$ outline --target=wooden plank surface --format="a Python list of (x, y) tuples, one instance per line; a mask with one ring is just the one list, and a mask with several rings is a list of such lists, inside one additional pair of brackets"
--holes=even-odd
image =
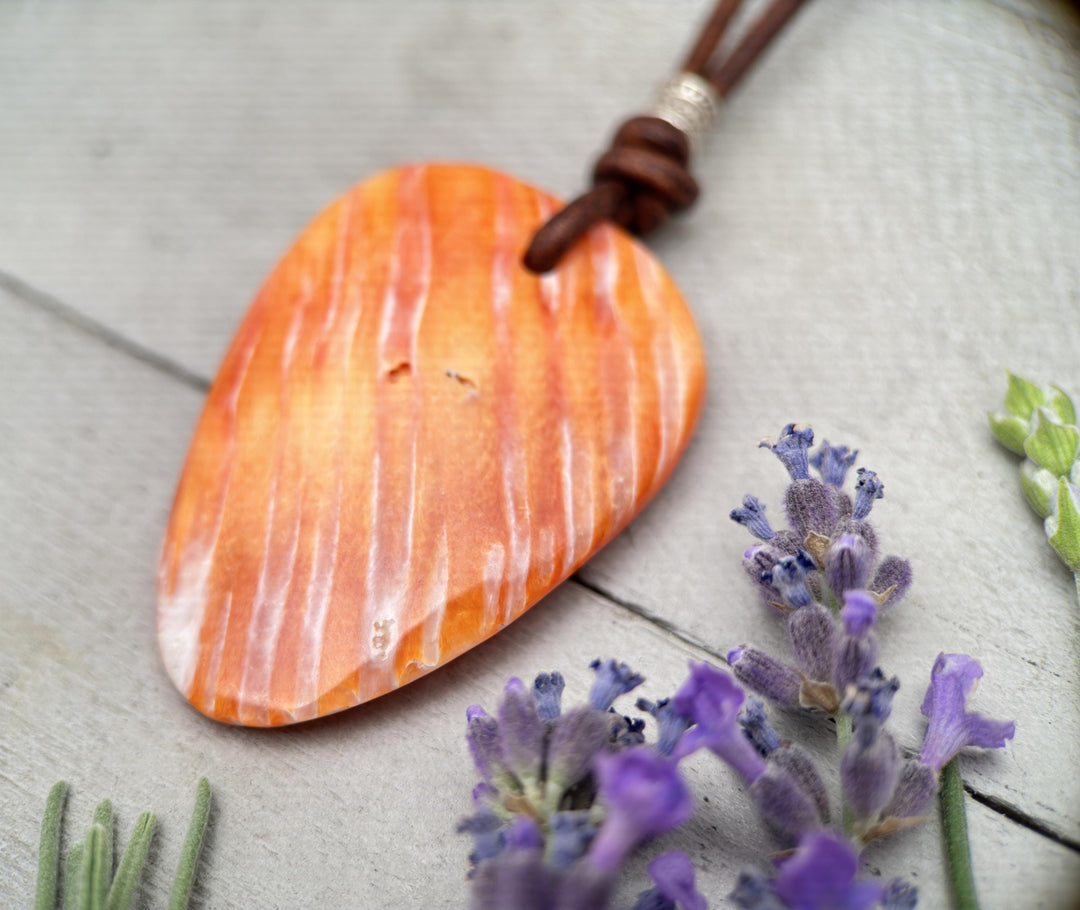
[[(857, 446), (888, 487), (874, 514), (887, 550), (910, 557), (917, 576), (911, 595), (883, 627), (883, 665), (905, 681), (893, 715), (903, 745), (918, 745), (922, 689), (938, 650), (976, 653), (987, 671), (976, 702), (985, 713), (1017, 718), (1017, 740), (1003, 753), (966, 760), (976, 863), (986, 907), (1069, 907), (1080, 886), (1080, 788), (1075, 779), (1080, 618), (1072, 585), (1018, 491), (1015, 460), (990, 438), (983, 413), (1002, 398), (1004, 367), (1080, 392), (1080, 20), (1074, 6), (1056, 0), (850, 3), (814, 0), (730, 104), (696, 171), (706, 191), (699, 205), (653, 242), (698, 315), (711, 372), (707, 408), (688, 456), (661, 497), (581, 575), (600, 597), (573, 583), (488, 645), (396, 696), (304, 729), (269, 735), (218, 728), (194, 714), (173, 692), (157, 663), (151, 608), (157, 548), (201, 394), (251, 296), (281, 251), (319, 208), (356, 179), (401, 161), (435, 157), (480, 160), (569, 194), (619, 118), (640, 108), (685, 46), (703, 3), (470, 3), (5, 5), (0, 8), (0, 371), (0, 810), (0, 904), (26, 905), (36, 850), (36, 824), (49, 783), (63, 775), (74, 782), (72, 817), (86, 820), (99, 795), (117, 799), (122, 831), (144, 807), (163, 813), (162, 834), (146, 897), (161, 903), (198, 773), (209, 773), (220, 795), (200, 898), (203, 906), (299, 906), (350, 900), (399, 906), (459, 906), (465, 842), (449, 834), (473, 779), (460, 737), (465, 704), (494, 701), (504, 678), (559, 666), (584, 686), (587, 660), (606, 652), (640, 662), (657, 697), (678, 683), (686, 660), (749, 640), (780, 646), (737, 565), (745, 537), (725, 516), (746, 491), (779, 505), (783, 472), (755, 442), (793, 418), (812, 422), (823, 437)], [(708, 894), (720, 906), (738, 867), (769, 847), (721, 768), (697, 760), (691, 770), (710, 810), (673, 841), (704, 862)], [(876, 869), (917, 878), (925, 906), (943, 905), (938, 833), (929, 825), (870, 857)]]

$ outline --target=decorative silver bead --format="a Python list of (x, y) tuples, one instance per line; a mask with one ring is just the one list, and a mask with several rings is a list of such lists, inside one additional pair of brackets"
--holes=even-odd
[(694, 73), (684, 72), (665, 83), (661, 88), (651, 111), (652, 115), (669, 122), (688, 136), (692, 150), (696, 153), (700, 149), (705, 136), (711, 128), (719, 113), (720, 99), (715, 89), (709, 81)]

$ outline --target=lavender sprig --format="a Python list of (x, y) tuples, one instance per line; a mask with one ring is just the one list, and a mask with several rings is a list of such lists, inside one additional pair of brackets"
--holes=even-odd
[[(586, 703), (562, 710), (561, 697), (565, 684), (560, 673), (539, 674), (530, 690), (517, 678), (509, 680), (494, 718), (476, 704), (467, 710), (468, 738), (477, 770), (483, 779), (474, 791), (475, 812), (457, 828), (473, 836), (471, 900), (475, 908), (602, 908), (608, 906), (621, 866), (642, 843), (684, 823), (693, 812), (693, 800), (678, 770), (679, 743), (690, 722), (674, 710), (671, 700), (641, 703), (657, 720), (661, 736), (658, 745), (645, 745), (642, 721), (617, 714), (612, 705), (643, 682), (643, 677), (615, 660), (596, 661), (590, 666), (597, 674)], [(694, 888), (692, 867), (684, 853), (662, 855), (649, 867), (655, 886), (638, 897), (638, 910), (672, 910), (677, 902), (689, 910), (703, 910), (705, 904)]]
[[(958, 752), (965, 747), (1000, 748), (1015, 734), (1015, 725), (968, 712), (965, 701), (983, 670), (967, 655), (939, 654), (922, 709), (929, 722), (919, 758), (903, 760), (899, 746), (886, 727), (899, 679), (887, 677), (878, 665), (877, 619), (880, 611), (893, 608), (911, 585), (911, 564), (896, 556), (879, 557), (878, 534), (868, 520), (875, 502), (884, 497), (884, 484), (876, 472), (858, 468), (853, 496), (843, 491), (844, 481), (856, 455), (845, 446), (822, 445), (812, 456), (813, 432), (808, 426), (788, 424), (776, 443), (762, 443), (776, 453), (792, 478), (784, 497), (792, 529), (778, 529), (745, 552), (744, 566), (765, 601), (785, 619), (791, 651), (791, 663), (744, 644), (727, 655), (736, 679), (784, 709), (834, 715), (840, 754), (843, 829), (856, 853), (869, 841), (918, 822), (931, 805), (944, 769), (945, 780), (960, 779), (953, 763)], [(797, 787), (788, 787), (782, 800), (758, 801), (764, 823), (784, 842), (799, 841), (800, 850), (826, 850), (826, 842), (809, 841), (825, 820), (806, 811)], [(741, 882), (735, 896), (744, 907), (773, 908), (784, 904), (783, 871), (768, 888), (752, 875)], [(967, 857), (966, 840), (960, 848), (954, 795), (946, 810), (947, 849), (953, 882), (970, 881), (970, 860), (965, 871), (959, 857)], [(914, 906), (914, 890), (896, 885), (864, 905)], [(762, 718), (759, 711), (744, 727), (755, 745), (774, 741), (762, 733)], [(817, 789), (805, 771), (794, 777), (804, 795)], [(754, 496), (745, 497), (759, 516), (766, 507)], [(845, 899), (857, 907), (867, 889)], [(806, 465), (820, 471), (822, 481), (809, 476)], [(749, 527), (742, 513), (731, 518)], [(943, 800), (957, 788), (944, 786)]]

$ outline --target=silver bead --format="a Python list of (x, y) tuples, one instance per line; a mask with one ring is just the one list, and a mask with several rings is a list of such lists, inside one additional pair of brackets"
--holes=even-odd
[(686, 134), (690, 141), (691, 149), (696, 152), (700, 148), (705, 136), (711, 128), (719, 113), (720, 99), (715, 89), (709, 81), (694, 73), (684, 72), (670, 80), (661, 87), (651, 111), (652, 115), (668, 122)]

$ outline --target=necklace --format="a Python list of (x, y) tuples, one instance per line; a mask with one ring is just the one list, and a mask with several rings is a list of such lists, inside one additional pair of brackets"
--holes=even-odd
[(689, 440), (704, 394), (704, 363), (697, 330), (679, 291), (652, 255), (618, 226), (643, 234), (695, 199), (698, 186), (687, 170), (690, 148), (710, 125), (717, 104), (800, 5), (800, 0), (776, 0), (720, 66), (708, 64), (740, 0), (720, 0), (678, 77), (665, 86), (653, 114), (628, 120), (596, 167), (594, 188), (569, 205), (512, 177), (478, 166), (436, 163), (395, 168), (364, 181), (334, 202), (298, 237), (254, 299), (212, 386), (179, 482), (159, 567), (158, 634), (164, 666), (176, 686), (195, 707), (215, 720), (253, 726), (278, 726), (322, 716), (380, 696), (450, 661), (521, 615), (624, 528), (664, 483)]

